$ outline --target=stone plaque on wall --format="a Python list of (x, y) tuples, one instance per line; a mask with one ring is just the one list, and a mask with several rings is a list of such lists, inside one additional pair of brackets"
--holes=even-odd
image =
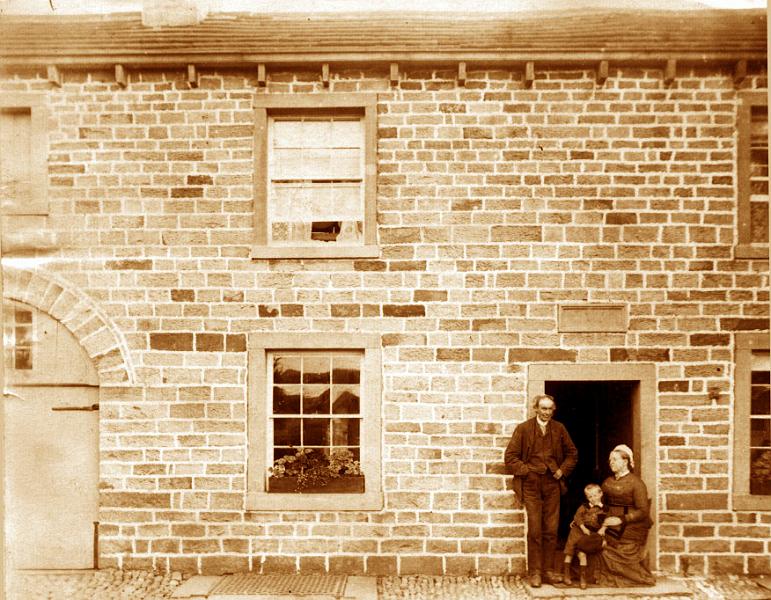
[(558, 330), (562, 332), (579, 332), (583, 333), (596, 332), (625, 332), (627, 328), (627, 306), (623, 304), (576, 304), (572, 305), (559, 305)]

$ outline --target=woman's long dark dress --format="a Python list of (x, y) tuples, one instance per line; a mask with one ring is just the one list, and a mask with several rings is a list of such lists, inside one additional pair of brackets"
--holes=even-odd
[(603, 586), (616, 587), (647, 586), (655, 585), (655, 579), (647, 567), (643, 564), (645, 557), (645, 546), (650, 525), (649, 516), (649, 502), (645, 483), (633, 473), (629, 473), (619, 478), (609, 477), (602, 485), (604, 500), (610, 515), (625, 518), (625, 522), (620, 526), (608, 529), (606, 536), (607, 545), (599, 557), (596, 574), (597, 583)]

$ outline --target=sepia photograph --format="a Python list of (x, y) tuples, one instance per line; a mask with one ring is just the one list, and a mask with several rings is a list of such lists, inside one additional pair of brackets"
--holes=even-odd
[(771, 600), (771, 350), (769, 261), (768, 8), (759, 0), (0, 0), (0, 328), (4, 345), (0, 369), (0, 600)]

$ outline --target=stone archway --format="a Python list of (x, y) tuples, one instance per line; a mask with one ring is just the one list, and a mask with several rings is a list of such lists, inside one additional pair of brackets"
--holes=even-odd
[(3, 297), (25, 303), (48, 314), (66, 327), (86, 351), (98, 371), (100, 385), (110, 385), (133, 384), (136, 380), (130, 352), (124, 338), (94, 301), (60, 276), (37, 268), (24, 268), (3, 264)]

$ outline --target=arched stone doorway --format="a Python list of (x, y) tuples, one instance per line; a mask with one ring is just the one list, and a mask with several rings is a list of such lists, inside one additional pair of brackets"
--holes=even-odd
[(6, 501), (5, 512), (6, 547), (10, 569), (82, 569), (97, 567), (98, 488), (99, 474), (99, 380), (97, 372), (87, 354), (70, 331), (47, 314), (27, 304), (6, 300), (3, 305), (6, 379), (4, 396)]

